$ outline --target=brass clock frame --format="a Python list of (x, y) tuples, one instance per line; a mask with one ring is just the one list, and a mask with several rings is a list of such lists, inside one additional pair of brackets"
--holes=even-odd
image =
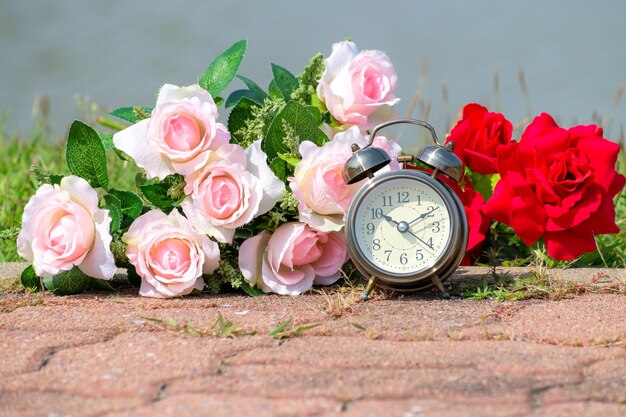
[[(452, 151), (453, 143), (442, 146), (439, 142), (434, 128), (426, 122), (413, 119), (398, 119), (378, 125), (371, 133), (369, 143), (361, 149), (356, 143), (352, 145), (353, 154), (344, 166), (344, 179), (347, 184), (353, 184), (369, 177), (369, 181), (356, 193), (347, 211), (345, 232), (350, 258), (360, 272), (370, 280), (362, 298), (367, 299), (370, 291), (376, 285), (400, 291), (422, 291), (435, 286), (445, 297), (449, 297), (442, 283), (452, 275), (465, 255), (469, 233), (467, 220), (463, 205), (458, 197), (438, 176), (444, 175), (458, 182), (463, 177), (463, 163)], [(408, 179), (433, 190), (442, 198), (450, 215), (450, 233), (444, 249), (439, 257), (430, 265), (420, 270), (407, 273), (396, 273), (382, 269), (374, 263), (357, 243), (356, 232), (356, 214), (366, 195), (385, 186), (388, 181), (400, 178)], [(372, 146), (376, 133), (381, 129), (388, 126), (403, 123), (424, 127), (430, 131), (434, 144), (422, 148), (414, 158), (410, 155), (401, 155), (397, 161), (404, 164), (415, 159), (433, 168), (432, 174), (417, 170), (407, 169), (386, 172), (375, 176), (374, 174), (392, 161), (385, 152)]]

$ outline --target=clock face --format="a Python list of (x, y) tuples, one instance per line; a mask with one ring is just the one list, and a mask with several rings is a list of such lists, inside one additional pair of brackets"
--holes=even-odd
[(438, 191), (423, 181), (414, 178), (398, 177), (382, 181), (368, 191), (363, 197), (354, 214), (354, 236), (358, 247), (364, 258), (376, 268), (387, 273), (397, 275), (409, 275), (417, 273), (430, 267), (443, 256), (451, 238), (451, 219), (450, 209)]

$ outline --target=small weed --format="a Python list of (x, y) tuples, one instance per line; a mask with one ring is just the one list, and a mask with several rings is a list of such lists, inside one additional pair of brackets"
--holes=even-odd
[(543, 299), (558, 300), (588, 293), (619, 293), (624, 291), (624, 284), (619, 282), (603, 285), (597, 285), (601, 278), (595, 278), (589, 283), (578, 283), (552, 279), (543, 267), (538, 267), (538, 271), (533, 271), (528, 275), (524, 275), (514, 278), (508, 275), (497, 275), (496, 281), (485, 278), (478, 282), (478, 285), (466, 284), (464, 290), (459, 286), (455, 287), (456, 294), (461, 295), (466, 298), (474, 300), (494, 299), (500, 301), (517, 301), (529, 299)]
[(326, 312), (330, 316), (335, 319), (340, 318), (346, 314), (352, 313), (352, 308), (354, 304), (362, 301), (360, 293), (353, 291), (345, 291), (329, 289), (322, 289), (317, 292), (322, 295), (324, 299), (324, 304), (321, 309)]
[(9, 313), (19, 308), (23, 307), (38, 306), (45, 305), (45, 299), (42, 297), (35, 298), (28, 298), (16, 300), (0, 300), (0, 313)]
[(189, 320), (185, 323), (179, 323), (173, 318), (164, 320), (150, 317), (141, 317), (146, 320), (158, 326), (167, 331), (194, 337), (209, 337), (232, 338), (242, 336), (255, 335), (256, 331), (252, 330), (240, 329), (238, 324), (228, 320), (224, 319), (220, 312), (212, 325), (208, 328), (196, 328)]
[(299, 336), (311, 330), (320, 326), (322, 324), (314, 324), (295, 327), (293, 323), (293, 319), (290, 318), (269, 332), (268, 336), (275, 339), (281, 340)]
[(458, 328), (454, 327), (449, 329), (448, 328), (447, 335), (448, 339), (455, 341), (461, 341), (465, 339), (465, 335), (463, 331)]
[(14, 277), (6, 279), (0, 279), (0, 292), (5, 293), (23, 293), (25, 290), (22, 285), (19, 277)]

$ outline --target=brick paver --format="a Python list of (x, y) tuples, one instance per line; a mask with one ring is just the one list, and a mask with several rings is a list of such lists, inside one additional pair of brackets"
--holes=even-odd
[[(95, 293), (66, 297), (0, 291), (0, 416), (343, 416), (420, 417), (443, 416), (626, 416), (626, 296), (618, 294), (587, 294), (557, 301), (537, 300), (509, 302), (442, 299), (432, 295), (390, 297), (346, 306), (341, 302), (359, 294), (308, 294), (298, 297), (265, 296), (254, 298), (235, 294), (193, 296), (171, 300), (144, 299), (129, 291), (111, 294)], [(579, 282), (620, 279), (624, 271), (574, 270), (549, 272)], [(237, 325), (238, 330), (223, 338), (214, 324), (219, 317)], [(18, 273), (22, 265), (0, 265), (0, 277), (6, 278)], [(455, 276), (455, 280), (486, 273), (484, 269), (464, 268)], [(289, 320), (282, 337), (269, 337), (271, 331)], [(297, 327), (315, 325), (298, 334)]]

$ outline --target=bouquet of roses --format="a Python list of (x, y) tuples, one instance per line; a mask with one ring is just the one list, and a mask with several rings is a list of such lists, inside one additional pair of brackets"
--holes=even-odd
[[(22, 283), (29, 288), (45, 287), (59, 294), (77, 293), (88, 287), (104, 288), (120, 266), (127, 269), (129, 282), (138, 286), (140, 295), (164, 298), (190, 294), (194, 289), (218, 292), (224, 287), (239, 288), (252, 295), (268, 292), (296, 295), (314, 286), (336, 283), (348, 258), (343, 227), (348, 206), (362, 183), (346, 186), (342, 174), (344, 164), (351, 154), (351, 144), (366, 145), (370, 128), (393, 117), (397, 76), (391, 61), (382, 51), (360, 51), (349, 41), (335, 43), (327, 59), (318, 53), (297, 77), (281, 66), (271, 64), (273, 78), (267, 90), (238, 73), (248, 43), (241, 40), (216, 58), (195, 84), (182, 87), (166, 84), (161, 87), (154, 107), (123, 107), (110, 113), (129, 124), (114, 134), (102, 134), (76, 120), (68, 131), (66, 157), (70, 176), (42, 175), (44, 182), (25, 207), (17, 252), (33, 264), (22, 273)], [(447, 138), (457, 144), (455, 150), (467, 166), (467, 177), (455, 190), (463, 200), (470, 225), (469, 260), (479, 254), (492, 218), (510, 226), (528, 246), (543, 237), (550, 255), (565, 260), (592, 249), (593, 234), (616, 232), (613, 199), (626, 180), (614, 170), (618, 146), (606, 140), (595, 126), (561, 129), (545, 114), (531, 122), (519, 142), (511, 142), (512, 125), (502, 116), (472, 103)], [(141, 168), (133, 190), (109, 189), (106, 152), (113, 152)], [(385, 150), (394, 162), (401, 152), (399, 145), (383, 136), (374, 139), (374, 145)], [(236, 77), (246, 87), (220, 97)], [(217, 109), (222, 106), (231, 111), (225, 124)], [(385, 169), (400, 169), (397, 161)]]

